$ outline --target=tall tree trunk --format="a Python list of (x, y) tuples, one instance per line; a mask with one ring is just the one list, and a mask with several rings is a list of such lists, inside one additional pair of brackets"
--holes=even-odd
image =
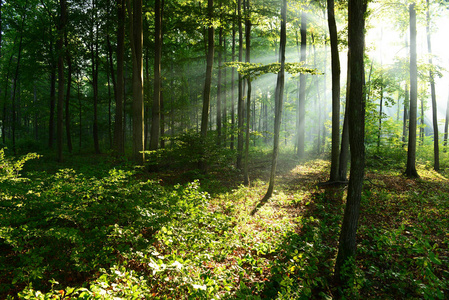
[(365, 157), (364, 136), (365, 126), (364, 73), (364, 44), (365, 16), (366, 6), (365, 1), (359, 0), (349, 0), (348, 15), (348, 40), (350, 55), (349, 65), (351, 69), (349, 96), (349, 135), (351, 151), (351, 166), (350, 179), (348, 189), (347, 201), (340, 235), (338, 253), (335, 268), (335, 277), (338, 282), (346, 282), (346, 277), (350, 277), (354, 270), (351, 270), (350, 274), (343, 274), (344, 265), (355, 258), (356, 248), (356, 236), (359, 216), (361, 196), (364, 174)]
[(165, 117), (164, 98), (164, 93), (162, 93), (162, 86), (161, 84), (160, 103), (160, 148), (165, 148)]
[(79, 151), (81, 154), (82, 144), (82, 136), (83, 138), (82, 131), (82, 114), (81, 95), (81, 76), (79, 71), (77, 81), (77, 95), (79, 111), (79, 117), (78, 121), (79, 125), (78, 124), (79, 136), (79, 141), (78, 145), (79, 147)]
[(65, 122), (66, 134), (68, 151), (72, 154), (73, 148), (71, 136), (71, 129), (70, 125), (71, 121), (70, 114), (70, 97), (71, 93), (72, 73), (72, 60), (70, 52), (68, 47), (68, 43), (67, 34), (65, 38), (66, 52), (66, 57), (68, 69), (67, 80), (66, 100), (65, 103)]
[(415, 4), (411, 3), (409, 6), (410, 22), (410, 106), (409, 129), (408, 149), (407, 156), (407, 162), (405, 174), (407, 177), (414, 178), (419, 177), (416, 168), (416, 147), (417, 101), (417, 61), (416, 38), (417, 34), (416, 29), (416, 17)]
[(377, 145), (377, 151), (379, 154), (380, 150), (381, 139), (382, 125), (383, 105), (383, 80), (381, 75), (381, 87), (380, 93), (379, 112), (378, 128)]
[[(319, 82), (319, 78), (315, 76), (314, 80), (316, 93), (315, 98), (315, 107), (317, 115), (317, 130), (316, 147), (316, 151), (317, 155), (319, 155), (321, 151), (321, 104)], [(312, 45), (314, 58), (314, 67), (318, 69), (317, 60), (317, 54), (314, 35), (312, 33)]]
[[(227, 136), (229, 128), (228, 124), (227, 113), (228, 106), (227, 101), (227, 95), (228, 97), (227, 90), (227, 68), (223, 69), (224, 85), (223, 100), (222, 119), (224, 133), (223, 131), (223, 137), (224, 147), (226, 147), (227, 141)], [(222, 48), (223, 54), (223, 59), (226, 64), (227, 60), (227, 49), (226, 38), (223, 38), (223, 50)]]
[[(274, 140), (272, 160), (272, 164), (271, 168), (269, 185), (266, 193), (261, 203), (266, 202), (272, 195), (274, 189), (276, 168), (277, 168), (277, 160), (279, 152), (279, 144), (280, 134), (281, 120), (283, 105), (284, 88), (285, 72), (285, 58), (286, 36), (286, 22), (287, 0), (282, 0), (281, 19), (280, 44), (279, 50), (279, 60), (281, 65), (279, 73), (277, 75), (277, 81), (275, 93), (275, 117), (274, 136)], [(256, 212), (253, 210), (253, 214)]]
[[(244, 185), (249, 185), (250, 182), (249, 177), (249, 153), (250, 135), (251, 113), (251, 79), (248, 75), (247, 82), (247, 97), (246, 102), (247, 100), (246, 113), (247, 117), (246, 118), (246, 131), (245, 135), (246, 139), (245, 144), (245, 152), (244, 175)], [(246, 0), (245, 7), (245, 34), (246, 42), (245, 40), (246, 48), (246, 57), (245, 59), (247, 63), (250, 63), (251, 38), (251, 32), (250, 7), (250, 0)]]
[(213, 0), (208, 0), (208, 17), (210, 21), (208, 25), (207, 36), (208, 45), (207, 50), (207, 56), (206, 75), (203, 96), (202, 118), (201, 123), (201, 135), (204, 140), (207, 135), (208, 123), (210, 104), (210, 97), (211, 89), (212, 75), (214, 55), (214, 28), (212, 23), (213, 13)]
[(420, 121), (419, 134), (420, 139), (419, 142), (420, 145), (424, 145), (425, 129), (424, 131), (425, 125), (425, 115), (424, 104), (424, 100), (423, 98), (420, 102), (421, 113), (420, 116)]
[[(242, 166), (243, 145), (244, 119), (244, 107), (243, 84), (243, 79), (241, 74), (239, 72), (238, 77), (238, 99), (237, 108), (238, 106), (237, 112), (238, 124), (237, 128), (238, 132), (237, 143), (237, 160), (236, 167), (241, 170)], [(238, 15), (239, 47), (239, 62), (243, 62), (243, 39), (242, 16), (242, 0), (238, 0)]]
[(63, 161), (63, 120), (64, 122), (63, 115), (64, 93), (64, 53), (63, 49), (64, 43), (64, 35), (66, 20), (66, 5), (67, 5), (65, 0), (60, 0), (60, 19), (58, 27), (58, 39), (57, 43), (58, 59), (58, 90), (57, 113), (57, 137), (58, 161), (61, 162)]
[(404, 148), (407, 144), (407, 136), (408, 118), (409, 98), (409, 94), (408, 83), (406, 83), (404, 93), (405, 93), (404, 100), (404, 104), (403, 123), (403, 128), (402, 141)]
[[(230, 149), (232, 150), (234, 149), (235, 135), (234, 133), (235, 129), (235, 68), (232, 68), (231, 73), (231, 124)], [(234, 21), (232, 26), (232, 30), (231, 61), (235, 61), (236, 36), (235, 23)], [(234, 17), (236, 13), (236, 10), (234, 10)]]
[[(98, 154), (100, 153), (99, 139), (98, 116), (98, 59), (99, 61), (98, 52), (98, 29), (97, 16), (95, 12), (95, 15), (92, 15), (92, 22), (93, 22), (91, 30), (91, 63), (92, 75), (93, 97), (93, 138), (95, 153)], [(92, 0), (92, 12), (96, 11), (96, 0)]]
[[(300, 83), (299, 87), (298, 104), (298, 118), (297, 125), (298, 123), (297, 134), (297, 154), (299, 158), (304, 158), (305, 152), (305, 108), (306, 86), (306, 79), (305, 74), (300, 74)], [(300, 34), (301, 38), (300, 55), (300, 61), (306, 63), (307, 35), (307, 13), (303, 11), (301, 15), (301, 23)]]
[[(431, 91), (432, 107), (433, 130), (434, 140), (434, 170), (439, 172), (439, 135), (437, 113), (437, 107), (435, 86), (434, 75), (431, 69), (429, 75)], [(427, 40), (429, 57), (429, 64), (433, 67), (432, 54), (431, 42), (430, 23), (430, 9), (429, 0), (427, 0), (426, 25)]]
[(23, 41), (23, 33), (26, 16), (26, 12), (22, 16), (22, 20), (20, 30), (19, 46), (18, 51), (17, 61), (15, 73), (13, 81), (12, 94), (12, 102), (11, 100), (12, 106), (12, 136), (13, 152), (15, 156), (16, 154), (16, 132), (15, 134), (16, 128), (17, 117), (16, 110), (16, 105), (15, 101), (16, 97), (16, 89), (18, 84), (19, 76), (19, 72), (21, 60)]
[[(223, 41), (223, 28), (224, 27), (220, 26), (219, 31), (219, 40), (218, 63), (218, 67), (217, 90), (217, 115), (216, 119), (217, 135), (217, 141), (218, 145), (220, 145), (222, 137), (222, 96), (222, 67), (221, 69), (222, 63)], [(221, 1), (220, 3), (220, 10), (221, 8)]]
[(124, 134), (124, 120), (123, 116), (124, 108), (124, 49), (125, 27), (125, 0), (117, 0), (117, 13), (118, 17), (117, 38), (117, 79), (115, 91), (115, 111), (114, 134), (114, 148), (115, 152), (119, 155), (125, 155)]
[(150, 138), (150, 150), (157, 150), (159, 143), (161, 108), (160, 109), (161, 102), (161, 70), (162, 48), (162, 22), (163, 0), (155, 0), (155, 41), (154, 64), (154, 83), (152, 109), (152, 122)]
[(132, 11), (131, 8), (130, 0), (128, 0), (129, 13), (130, 17), (130, 29), (133, 69), (133, 82), (132, 86), (133, 90), (132, 113), (132, 134), (133, 138), (132, 149), (132, 155), (134, 162), (140, 165), (143, 165), (145, 156), (144, 151), (144, 112), (143, 89), (143, 57), (142, 53), (143, 49), (143, 36), (142, 13), (142, 0), (133, 0)]
[(339, 179), (338, 172), (340, 160), (339, 161), (340, 143), (340, 58), (338, 52), (338, 38), (337, 25), (335, 21), (334, 4), (334, 0), (327, 0), (327, 12), (331, 47), (332, 81), (332, 136), (331, 159), (331, 166), (330, 181), (336, 181)]
[(446, 148), (448, 143), (448, 137), (449, 113), (449, 95), (448, 95), (446, 107), (446, 113), (444, 129), (444, 136), (443, 140), (444, 152), (448, 151), (447, 150)]
[(345, 113), (343, 123), (341, 146), (339, 160), (339, 166), (338, 173), (339, 181), (347, 181), (347, 170), (350, 153), (349, 144), (349, 112), (348, 108), (349, 100), (349, 93), (351, 81), (350, 80), (351, 76), (351, 72), (349, 63), (350, 59), (350, 53), (348, 50), (348, 62), (347, 75), (346, 98)]

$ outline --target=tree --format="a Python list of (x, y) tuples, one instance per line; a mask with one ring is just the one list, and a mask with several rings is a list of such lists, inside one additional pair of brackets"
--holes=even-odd
[[(300, 76), (299, 92), (298, 96), (297, 117), (298, 118), (297, 123), (298, 126), (297, 131), (297, 154), (299, 158), (304, 158), (305, 144), (305, 118), (306, 84), (306, 79), (305, 74), (301, 73)], [(300, 34), (301, 38), (300, 55), (300, 61), (305, 63), (306, 59), (307, 37), (307, 14), (303, 11), (301, 15), (301, 23)]]
[(409, 123), (409, 133), (408, 144), (407, 161), (405, 175), (410, 178), (415, 178), (419, 176), (416, 170), (416, 151), (417, 107), (417, 62), (416, 39), (417, 34), (416, 31), (416, 17), (415, 4), (411, 3), (409, 6), (410, 26), (410, 100)]
[[(436, 94), (435, 87), (434, 72), (430, 68), (429, 73), (429, 78), (431, 90), (432, 108), (433, 131), (434, 135), (434, 170), (439, 172), (439, 133), (438, 126), (437, 109)], [(432, 55), (431, 39), (430, 26), (430, 9), (429, 0), (426, 0), (427, 5), (426, 18), (426, 25), (427, 41), (429, 57), (429, 62), (431, 68), (433, 63), (431, 55)]]
[(211, 89), (212, 75), (214, 55), (214, 28), (212, 23), (213, 13), (213, 0), (208, 0), (208, 15), (209, 21), (207, 33), (208, 33), (207, 38), (208, 43), (207, 52), (207, 58), (206, 75), (203, 96), (202, 120), (201, 123), (201, 137), (206, 138), (208, 126), (208, 122), (210, 105), (210, 99)]
[(159, 140), (160, 129), (161, 115), (161, 69), (162, 47), (162, 22), (163, 0), (155, 0), (155, 41), (154, 64), (154, 85), (152, 107), (152, 120), (150, 140), (150, 150), (155, 150), (158, 148)]
[(446, 149), (448, 138), (449, 113), (449, 94), (448, 96), (446, 106), (446, 112), (444, 128), (444, 134), (443, 141), (444, 151), (446, 151)]
[[(251, 79), (248, 75), (247, 82), (247, 93), (246, 102), (247, 100), (246, 113), (247, 117), (246, 119), (246, 123), (245, 138), (246, 136), (245, 145), (245, 152), (244, 175), (244, 184), (249, 186), (249, 155), (250, 133), (251, 111)], [(249, 0), (246, 0), (245, 7), (245, 27), (246, 33), (245, 31), (246, 43), (245, 41), (246, 47), (246, 57), (245, 62), (250, 63), (251, 39), (251, 22), (250, 7)]]
[(93, 98), (93, 138), (95, 151), (96, 155), (100, 153), (99, 136), (98, 113), (99, 91), (98, 92), (99, 86), (98, 82), (99, 70), (99, 59), (98, 30), (99, 30), (96, 0), (92, 0), (92, 13), (91, 20), (92, 22), (91, 27), (90, 38), (91, 68), (92, 76)]
[(115, 112), (114, 135), (114, 149), (118, 155), (125, 155), (124, 128), (123, 124), (124, 84), (124, 51), (125, 29), (125, 0), (117, 0), (117, 15), (118, 19), (117, 30), (117, 75), (115, 99)]
[[(243, 93), (244, 93), (243, 86), (243, 79), (241, 74), (239, 72), (238, 77), (238, 91), (237, 114), (237, 132), (238, 130), (237, 137), (237, 160), (236, 167), (241, 170), (242, 167), (243, 146), (244, 118), (244, 100)], [(239, 44), (239, 62), (243, 62), (243, 39), (242, 16), (242, 0), (237, 0), (238, 6), (237, 10), (238, 16), (237, 21), (238, 19)]]
[(279, 48), (279, 59), (281, 66), (277, 76), (277, 80), (275, 94), (275, 115), (274, 138), (272, 159), (272, 163), (270, 175), (269, 185), (266, 193), (262, 201), (262, 202), (266, 202), (272, 195), (274, 188), (276, 168), (277, 168), (277, 160), (279, 152), (280, 127), (281, 123), (283, 100), (284, 91), (285, 69), (285, 58), (286, 36), (286, 21), (287, 0), (282, 0), (281, 17), (280, 43)]
[(64, 53), (63, 49), (64, 43), (64, 33), (66, 24), (66, 20), (67, 8), (66, 0), (60, 0), (60, 19), (58, 29), (58, 39), (57, 43), (58, 57), (58, 91), (57, 114), (57, 137), (58, 159), (59, 162), (62, 162), (63, 158), (63, 113), (64, 91)]
[(340, 65), (338, 47), (338, 39), (337, 30), (334, 12), (334, 0), (327, 0), (328, 22), (329, 31), (330, 35), (331, 53), (332, 77), (332, 135), (331, 158), (331, 162), (330, 181), (339, 181), (339, 176), (338, 172), (339, 168), (339, 149), (340, 137), (339, 139), (340, 131)]
[[(364, 42), (365, 18), (366, 4), (364, 0), (349, 0), (348, 15), (348, 38), (349, 52), (350, 84), (348, 102), (349, 112), (348, 116), (349, 128), (349, 139), (351, 150), (351, 162), (350, 177), (346, 204), (339, 242), (338, 253), (335, 268), (335, 277), (338, 282), (345, 282), (345, 277), (351, 274), (345, 274), (344, 269), (355, 257), (356, 249), (356, 237), (360, 208), (361, 194), (363, 185), (365, 156), (364, 136), (365, 126), (364, 118), (365, 114), (364, 85)], [(349, 271), (354, 271), (353, 266)]]
[(65, 33), (66, 58), (68, 70), (67, 73), (67, 83), (65, 107), (65, 119), (66, 135), (68, 151), (71, 153), (73, 150), (72, 140), (71, 135), (71, 128), (70, 123), (71, 119), (70, 110), (70, 97), (71, 93), (72, 73), (73, 70), (72, 65), (72, 59), (71, 54), (69, 49), (67, 33)]
[(143, 90), (143, 54), (142, 56), (143, 40), (142, 13), (142, 0), (133, 0), (132, 11), (130, 0), (128, 0), (128, 11), (130, 18), (130, 34), (132, 55), (133, 67), (133, 82), (132, 87), (133, 91), (132, 114), (133, 149), (132, 154), (133, 159), (137, 164), (142, 165), (145, 157), (144, 152), (144, 113)]

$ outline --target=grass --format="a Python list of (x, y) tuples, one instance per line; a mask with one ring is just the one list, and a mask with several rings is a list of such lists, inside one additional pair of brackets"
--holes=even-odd
[[(47, 170), (39, 169), (43, 158), (26, 161), (32, 157), (17, 161), (2, 157), (2, 171), (15, 169), (7, 176), (1, 172), (0, 270), (0, 298), (14, 299), (296, 299), (443, 299), (449, 296), (449, 203), (449, 187), (447, 178), (424, 165), (419, 165), (420, 180), (410, 180), (401, 176), (400, 169), (369, 160), (362, 202), (362, 209), (358, 235), (358, 256), (352, 266), (356, 271), (346, 287), (334, 286), (332, 278), (345, 199), (345, 187), (326, 186), (318, 188), (316, 184), (327, 179), (329, 164), (326, 160), (316, 159), (298, 164), (294, 157), (282, 154), (274, 196), (251, 217), (250, 213), (266, 192), (270, 158), (267, 154), (257, 153), (251, 164), (251, 187), (239, 186), (240, 176), (233, 168), (210, 169), (208, 174), (187, 170), (163, 170), (153, 173), (105, 159), (91, 166), (82, 162), (90, 159), (74, 157), (64, 165), (45, 164)], [(17, 176), (24, 163), (24, 176)]]

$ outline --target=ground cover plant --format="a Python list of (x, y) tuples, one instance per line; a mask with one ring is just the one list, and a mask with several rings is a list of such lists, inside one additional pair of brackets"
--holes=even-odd
[[(5, 156), (2, 150), (0, 158), (1, 209), (0, 230), (0, 298), (16, 299), (332, 299), (339, 295), (347, 299), (445, 299), (449, 293), (449, 221), (448, 186), (446, 177), (431, 170), (425, 164), (419, 165), (420, 180), (405, 179), (390, 163), (388, 168), (373, 157), (369, 157), (358, 236), (358, 254), (353, 266), (357, 270), (345, 288), (333, 285), (332, 277), (345, 198), (345, 186), (316, 185), (327, 180), (328, 160), (315, 159), (299, 164), (293, 156), (283, 154), (279, 164), (278, 182), (274, 196), (251, 217), (251, 212), (263, 196), (267, 185), (269, 156), (259, 152), (251, 165), (253, 179), (250, 187), (238, 185), (240, 178), (230, 171), (229, 176), (218, 177), (202, 174), (201, 180), (191, 181), (181, 174), (150, 173), (145, 169), (103, 160), (99, 167), (78, 164), (78, 168), (42, 170), (37, 162), (46, 158), (30, 155), (15, 159)], [(231, 176), (235, 176), (233, 185), (228, 181)], [(220, 186), (217, 182), (227, 180)]]

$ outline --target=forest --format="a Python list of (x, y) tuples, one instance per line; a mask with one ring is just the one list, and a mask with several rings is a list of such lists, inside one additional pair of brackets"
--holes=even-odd
[(449, 86), (447, 29), (449, 25), (449, 7), (447, 1), (327, 0), (0, 0), (0, 299), (447, 299), (449, 295)]

